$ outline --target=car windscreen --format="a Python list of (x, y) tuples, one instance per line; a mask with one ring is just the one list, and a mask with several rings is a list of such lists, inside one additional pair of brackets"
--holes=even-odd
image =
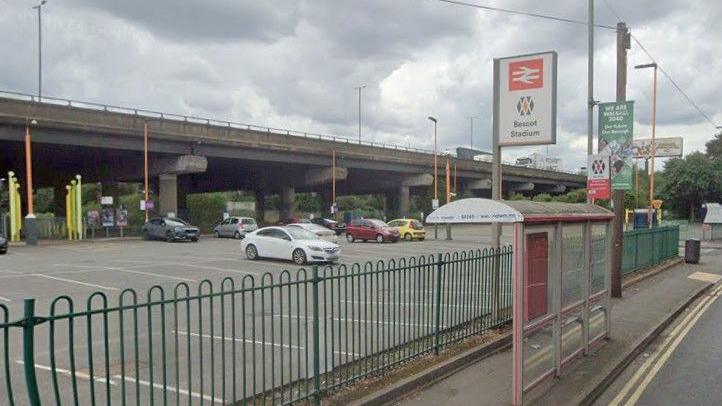
[(388, 225), (382, 221), (380, 220), (368, 220), (373, 226), (378, 227), (388, 227)]
[(189, 224), (184, 221), (180, 219), (174, 218), (169, 218), (165, 220), (166, 225), (171, 226), (188, 226)]
[(302, 228), (298, 227), (287, 227), (286, 231), (290, 234), (293, 239), (300, 240), (313, 240), (319, 238), (315, 234)]
[(244, 218), (243, 220), (242, 218), (242, 224), (251, 225), (257, 224), (256, 223), (254, 219), (247, 218)]

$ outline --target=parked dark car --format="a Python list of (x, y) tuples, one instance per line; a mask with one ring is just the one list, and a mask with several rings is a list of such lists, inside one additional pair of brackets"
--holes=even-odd
[(279, 223), (280, 225), (285, 226), (290, 224), (307, 223), (311, 223), (311, 220), (306, 218), (290, 217), (288, 218), (282, 219)]
[(6, 254), (8, 249), (8, 240), (5, 238), (1, 236), (0, 237), (0, 254)]
[(170, 242), (181, 240), (189, 240), (197, 243), (200, 236), (200, 232), (199, 228), (193, 226), (181, 219), (165, 217), (157, 217), (151, 219), (143, 226), (141, 231), (142, 235), (145, 240), (156, 239), (161, 239)]
[(346, 224), (338, 222), (334, 220), (325, 218), (315, 218), (310, 221), (315, 224), (320, 225), (333, 231), (334, 231), (337, 236), (343, 234), (346, 229)]
[(357, 240), (367, 241), (371, 240), (380, 243), (387, 241), (396, 242), (400, 239), (400, 233), (396, 228), (390, 227), (382, 221), (377, 219), (355, 219), (346, 228), (346, 237), (348, 242), (353, 242)]

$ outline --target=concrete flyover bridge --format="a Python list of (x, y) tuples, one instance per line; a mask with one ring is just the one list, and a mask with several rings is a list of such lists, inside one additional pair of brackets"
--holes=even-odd
[[(135, 109), (45, 97), (40, 101), (32, 95), (0, 91), (0, 171), (14, 170), (24, 180), (25, 156), (23, 141), (26, 125), (30, 124), (33, 149), (34, 187), (55, 187), (57, 197), (63, 196), (65, 183), (76, 173), (81, 173), (86, 181), (105, 183), (143, 181), (144, 124), (148, 125), (151, 189), (158, 198), (160, 212), (185, 213), (185, 194), (229, 190), (253, 190), (257, 198), (257, 208), (262, 211), (263, 195), (280, 194), (281, 217), (293, 214), (294, 192), (316, 192), (322, 197), (325, 209), (330, 206), (333, 174), (332, 151), (336, 157), (335, 175), (338, 195), (377, 193), (385, 195), (395, 215), (408, 215), (410, 194), (425, 194), (433, 184), (433, 152), (425, 150), (358, 141), (345, 138)], [(505, 193), (511, 194), (517, 191), (559, 193), (571, 188), (585, 187), (586, 178), (582, 175), (503, 165), (503, 180)], [(457, 170), (459, 193), (468, 190), (481, 197), (490, 196), (491, 163), (452, 158)], [(439, 176), (444, 177), (443, 160), (439, 160)]]

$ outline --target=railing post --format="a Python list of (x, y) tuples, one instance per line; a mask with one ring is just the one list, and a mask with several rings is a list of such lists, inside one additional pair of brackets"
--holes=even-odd
[(318, 287), (320, 280), (318, 274), (318, 266), (314, 264), (312, 273), (313, 283), (312, 287), (313, 315), (313, 346), (314, 390), (313, 400), (315, 405), (321, 405), (321, 392), (320, 369), (320, 356), (319, 305), (319, 294)]
[(435, 309), (435, 322), (434, 329), (435, 327), (434, 338), (434, 354), (437, 355), (439, 354), (440, 344), (440, 329), (441, 321), (440, 323), (441, 309), (442, 285), (443, 280), (442, 275), (443, 269), (442, 254), (438, 252), (437, 256), (436, 271), (436, 286)]
[(23, 354), (24, 372), (29, 402), (31, 406), (40, 406), (41, 404), (35, 371), (34, 346), (35, 310), (35, 299), (24, 299), (24, 314), (22, 327), (23, 329)]

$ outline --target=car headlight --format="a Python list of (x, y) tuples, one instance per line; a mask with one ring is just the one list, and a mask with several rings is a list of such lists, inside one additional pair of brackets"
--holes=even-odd
[(317, 246), (309, 246), (308, 248), (312, 251), (322, 251), (322, 248)]

